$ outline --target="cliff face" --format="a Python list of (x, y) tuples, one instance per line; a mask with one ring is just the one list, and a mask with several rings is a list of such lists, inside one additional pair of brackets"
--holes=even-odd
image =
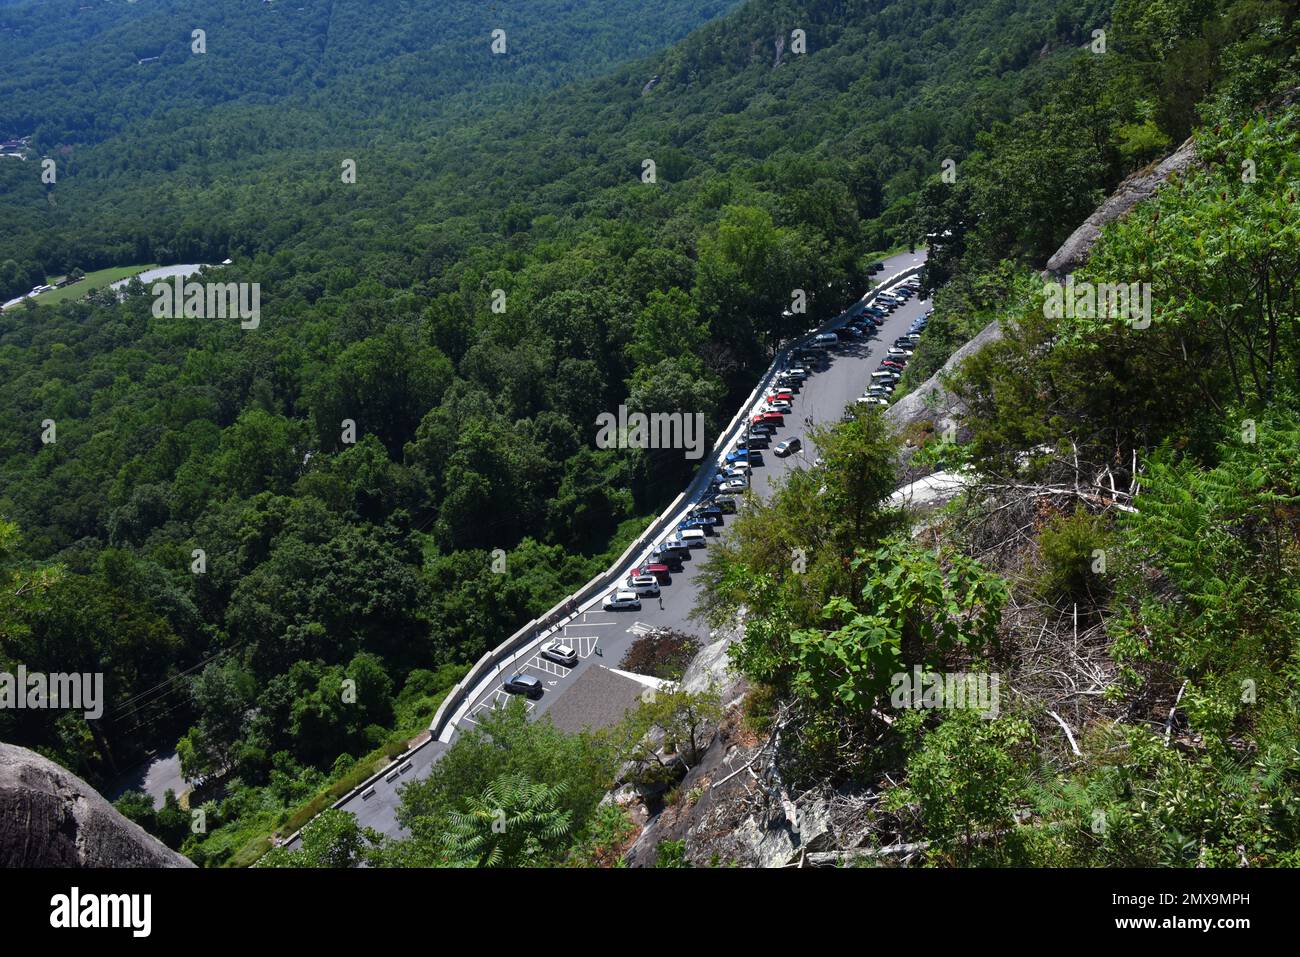
[[(777, 867), (822, 862), (832, 848), (857, 848), (866, 834), (862, 815), (843, 815), (844, 796), (827, 788), (814, 788), (796, 796), (788, 794), (770, 757), (771, 742), (758, 741), (742, 727), (740, 701), (746, 690), (725, 669), (725, 640), (702, 651), (687, 674), (711, 667), (727, 708), (715, 739), (699, 763), (675, 789), (679, 799), (648, 820), (625, 856), (632, 866), (654, 866), (659, 841), (685, 841), (685, 859), (704, 867), (716, 859), (745, 866)], [(1119, 219), (1152, 194), (1174, 173), (1185, 169), (1196, 159), (1190, 139), (1166, 159), (1128, 177), (1102, 206), (1077, 229), (1049, 260), (1045, 278), (1070, 272), (1087, 262), (1092, 248), (1106, 223)], [(966, 410), (963, 403), (945, 386), (946, 377), (969, 357), (1004, 335), (996, 320), (956, 351), (935, 375), (889, 408), (885, 415), (894, 434), (902, 434), (919, 422), (940, 423), (945, 417), (960, 422)], [(648, 817), (644, 808), (636, 809), (638, 822)]]
[[(1077, 228), (1047, 261), (1044, 278), (1062, 277), (1078, 269), (1088, 261), (1092, 248), (1106, 225), (1125, 216), (1136, 206), (1148, 198), (1175, 173), (1181, 173), (1197, 160), (1193, 141), (1189, 138), (1171, 155), (1127, 177), (1104, 203)], [(885, 414), (895, 434), (900, 434), (910, 426), (923, 421), (939, 422), (946, 417), (959, 421), (966, 410), (960, 400), (945, 387), (945, 378), (965, 359), (1002, 336), (1000, 322), (994, 321), (952, 355), (942, 368), (923, 384), (891, 406)]]
[(1170, 176), (1185, 170), (1195, 161), (1196, 155), (1193, 141), (1190, 137), (1175, 152), (1158, 162), (1128, 176), (1105, 202), (1075, 230), (1046, 263), (1046, 272), (1062, 278), (1087, 262), (1092, 248), (1105, 225), (1124, 216), (1134, 207), (1151, 196)]
[(121, 815), (105, 798), (71, 772), (27, 749), (0, 742), (0, 868), (61, 867), (194, 867), (193, 863)]

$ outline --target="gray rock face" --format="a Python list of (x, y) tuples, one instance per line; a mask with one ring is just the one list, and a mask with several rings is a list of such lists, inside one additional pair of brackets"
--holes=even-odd
[[(1128, 176), (1104, 203), (1076, 229), (1047, 262), (1045, 276), (1063, 276), (1076, 270), (1087, 262), (1092, 248), (1106, 225), (1124, 216), (1137, 205), (1151, 196), (1170, 176), (1184, 171), (1197, 160), (1193, 142), (1190, 138), (1174, 152), (1161, 161)], [(945, 377), (953, 371), (968, 357), (1002, 336), (1000, 322), (994, 321), (952, 355), (942, 368), (923, 384), (890, 407), (885, 415), (896, 435), (915, 423), (927, 420), (937, 423), (947, 416), (959, 421), (966, 411), (963, 403), (944, 386)]]
[(106, 799), (74, 774), (28, 749), (0, 742), (0, 868), (51, 867), (194, 867), (193, 863), (121, 815)]
[(939, 370), (921, 385), (889, 407), (884, 416), (895, 434), (901, 433), (910, 425), (926, 420), (938, 423), (946, 417), (959, 420), (966, 411), (964, 403), (944, 386), (945, 377), (954, 370), (967, 358), (1003, 336), (1000, 323), (996, 319), (955, 352)]
[(1105, 202), (1077, 228), (1047, 262), (1045, 271), (1057, 276), (1063, 276), (1076, 270), (1088, 260), (1091, 250), (1105, 225), (1123, 217), (1134, 207), (1151, 196), (1172, 175), (1186, 170), (1196, 159), (1194, 144), (1190, 136), (1177, 150), (1158, 163), (1149, 166), (1127, 177)]

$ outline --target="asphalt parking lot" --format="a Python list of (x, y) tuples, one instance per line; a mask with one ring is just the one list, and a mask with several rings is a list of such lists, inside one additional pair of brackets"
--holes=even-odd
[[(542, 682), (543, 692), (539, 700), (525, 700), (531, 718), (545, 714), (589, 668), (618, 669), (625, 654), (639, 636), (655, 629), (675, 629), (708, 641), (707, 630), (691, 616), (699, 595), (698, 569), (708, 548), (693, 549), (679, 572), (661, 590), (661, 598), (643, 598), (640, 610), (602, 611), (600, 595), (551, 638), (574, 647), (580, 658), (572, 668), (541, 658), (539, 646), (530, 646), (524, 656), (484, 685), (456, 724), (457, 733), (478, 726), (489, 709), (501, 707), (512, 697), (500, 685), (516, 671), (532, 674)], [(770, 448), (763, 451), (762, 463), (753, 466), (749, 492), (767, 500), (791, 470), (810, 466), (817, 455), (808, 434), (811, 425), (826, 425), (841, 421), (845, 408), (866, 390), (870, 375), (892, 344), (930, 304), (913, 298), (886, 318), (873, 338), (846, 342), (827, 350), (824, 358), (793, 398), (792, 409), (773, 438), (772, 444), (798, 436), (804, 448), (786, 457), (777, 457)], [(393, 836), (401, 833), (395, 814), (402, 784), (423, 776), (449, 745), (436, 740), (412, 752), (407, 769), (350, 799), (343, 807), (356, 814), (361, 824)], [(924, 262), (925, 252), (899, 254), (885, 260), (885, 277)], [(619, 706), (626, 704), (625, 690), (609, 683), (591, 681), (583, 684), (599, 693), (622, 696)], [(716, 530), (725, 539), (727, 524)]]

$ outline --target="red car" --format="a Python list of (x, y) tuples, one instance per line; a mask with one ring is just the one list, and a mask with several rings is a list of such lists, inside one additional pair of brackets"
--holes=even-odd
[(784, 418), (782, 413), (773, 411), (769, 411), (754, 416), (751, 421), (755, 424), (765, 423), (772, 423), (778, 425), (783, 424)]
[(794, 398), (792, 393), (784, 391), (779, 391), (769, 396), (769, 401), (778, 401), (793, 402)]
[(659, 563), (650, 563), (632, 570), (632, 577), (652, 575), (662, 584), (671, 582), (671, 570), (667, 564)]
[(904, 364), (892, 359), (886, 359), (880, 364), (883, 366), (895, 368), (901, 371), (904, 367)]

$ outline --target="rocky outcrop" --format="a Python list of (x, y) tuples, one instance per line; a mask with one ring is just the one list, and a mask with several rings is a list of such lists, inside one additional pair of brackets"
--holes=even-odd
[[(1047, 261), (1044, 277), (1063, 276), (1076, 270), (1086, 263), (1093, 247), (1106, 225), (1125, 216), (1137, 205), (1148, 198), (1173, 175), (1185, 171), (1197, 159), (1193, 142), (1190, 137), (1175, 152), (1126, 178), (1105, 202), (1077, 228)], [(952, 355), (940, 370), (889, 408), (885, 415), (895, 435), (904, 435), (913, 427), (924, 422), (940, 423), (947, 417), (959, 422), (966, 411), (964, 404), (945, 385), (946, 378), (968, 357), (1003, 336), (1000, 322), (994, 321)]]
[(166, 846), (120, 814), (106, 799), (74, 774), (26, 748), (0, 743), (0, 868), (69, 867), (194, 867), (193, 863)]
[(1046, 272), (1061, 277), (1074, 271), (1087, 262), (1092, 248), (1106, 225), (1126, 215), (1134, 207), (1151, 196), (1173, 175), (1184, 171), (1197, 159), (1193, 140), (1189, 137), (1176, 151), (1165, 158), (1127, 177), (1105, 202), (1076, 229), (1046, 263)]
[(1003, 336), (1000, 322), (995, 320), (955, 352), (938, 371), (918, 387), (895, 403), (886, 412), (885, 417), (895, 435), (905, 433), (911, 426), (927, 421), (940, 424), (946, 417), (958, 422), (966, 411), (965, 404), (944, 385), (945, 379), (967, 358)]

